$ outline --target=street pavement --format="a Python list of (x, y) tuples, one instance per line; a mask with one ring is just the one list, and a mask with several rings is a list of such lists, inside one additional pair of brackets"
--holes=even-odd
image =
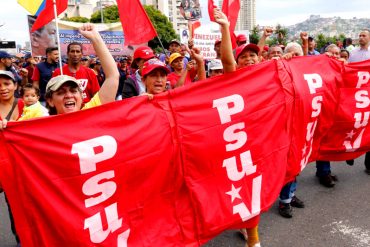
[[(364, 173), (363, 156), (355, 161), (355, 166), (349, 166), (342, 162), (332, 162), (332, 173), (337, 175), (339, 180), (334, 188), (325, 188), (319, 184), (315, 175), (315, 165), (310, 163), (298, 178), (298, 186), (296, 195), (305, 202), (306, 206), (303, 210), (294, 208), (294, 214), (293, 218), (289, 219), (282, 218), (277, 211), (277, 203), (273, 205), (269, 212), (262, 215), (259, 230), (262, 247), (370, 247), (370, 176)], [(0, 195), (0, 247), (15, 247), (15, 242), (10, 230), (9, 221), (3, 195)], [(245, 242), (237, 231), (233, 230), (228, 230), (203, 246), (208, 247), (245, 247)]]

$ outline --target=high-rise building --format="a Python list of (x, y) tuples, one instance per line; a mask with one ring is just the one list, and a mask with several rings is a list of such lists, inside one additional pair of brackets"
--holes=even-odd
[(256, 0), (240, 0), (240, 9), (238, 21), (236, 26), (236, 30), (252, 30), (255, 25), (256, 27)]
[[(252, 30), (255, 25), (256, 27), (256, 0), (240, 0), (240, 10), (237, 23), (235, 29), (236, 30)], [(219, 0), (219, 5), (221, 8), (223, 1), (223, 0)]]
[(177, 33), (180, 33), (180, 29), (185, 28), (187, 28), (188, 22), (188, 21), (184, 19), (180, 12), (180, 8), (181, 0), (142, 0), (142, 2), (146, 1), (147, 2), (152, 2), (152, 5), (156, 7), (159, 10), (166, 16), (167, 16), (169, 20), (173, 25), (173, 27)]

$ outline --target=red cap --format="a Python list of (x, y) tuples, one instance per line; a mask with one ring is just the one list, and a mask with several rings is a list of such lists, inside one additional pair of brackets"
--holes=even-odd
[(142, 75), (143, 77), (147, 75), (155, 69), (159, 68), (165, 71), (167, 74), (170, 73), (169, 69), (167, 67), (164, 63), (159, 60), (155, 58), (151, 59), (150, 59), (144, 63), (142, 70)]
[(236, 41), (239, 42), (247, 41), (247, 39), (246, 35), (242, 34), (240, 34), (236, 37)]
[(269, 46), (267, 45), (265, 45), (263, 49), (265, 51), (269, 51)]
[(236, 48), (235, 59), (237, 61), (240, 54), (245, 50), (250, 50), (254, 52), (258, 55), (258, 54), (260, 50), (258, 46), (254, 44), (250, 43), (251, 44), (245, 44), (240, 46)]
[(138, 68), (137, 65), (137, 59), (146, 59), (144, 60), (150, 59), (154, 57), (155, 57), (153, 50), (150, 47), (144, 46), (137, 48), (134, 53), (133, 60), (131, 67), (134, 68)]

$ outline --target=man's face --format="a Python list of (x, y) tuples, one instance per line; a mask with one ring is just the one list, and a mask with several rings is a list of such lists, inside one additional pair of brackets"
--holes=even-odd
[(309, 41), (308, 44), (308, 48), (310, 51), (314, 50), (315, 46), (316, 48), (316, 44), (315, 40), (311, 40), (313, 41)]
[(362, 31), (359, 35), (359, 43), (361, 46), (365, 46), (369, 44), (370, 40), (370, 35), (369, 31)]
[(56, 63), (58, 62), (59, 56), (59, 51), (57, 50), (55, 50), (47, 54), (47, 59), (50, 61), (48, 62)]
[(181, 46), (178, 44), (174, 42), (169, 45), (169, 50), (171, 54), (176, 52), (180, 53), (181, 51)]
[(11, 66), (12, 64), (12, 59), (10, 58), (2, 58), (1, 61), (8, 70)]
[(277, 58), (283, 57), (282, 56), (282, 51), (280, 47), (272, 47), (271, 46), (269, 55), (268, 59)]
[(72, 45), (71, 44), (70, 49), (67, 55), (68, 55), (68, 62), (69, 62), (75, 65), (80, 63), (82, 56), (82, 51), (80, 46), (78, 45)]

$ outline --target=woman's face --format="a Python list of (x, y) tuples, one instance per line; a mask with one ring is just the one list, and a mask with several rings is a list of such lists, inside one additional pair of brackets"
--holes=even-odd
[(253, 51), (249, 50), (245, 50), (239, 55), (237, 63), (239, 68), (242, 68), (251, 65), (257, 64), (259, 63), (259, 59), (257, 54)]
[(16, 89), (16, 83), (14, 83), (11, 79), (2, 77), (0, 79), (0, 101), (8, 101), (13, 99), (14, 97), (14, 93)]
[(146, 84), (147, 93), (152, 94), (158, 94), (164, 92), (166, 89), (167, 76), (166, 72), (162, 69), (155, 69), (144, 78), (145, 86)]
[(83, 100), (82, 98), (82, 94), (79, 89), (75, 84), (69, 83), (64, 83), (59, 89), (52, 93), (52, 97), (46, 100), (51, 107), (56, 107), (57, 114), (61, 114), (79, 111), (81, 108)]

